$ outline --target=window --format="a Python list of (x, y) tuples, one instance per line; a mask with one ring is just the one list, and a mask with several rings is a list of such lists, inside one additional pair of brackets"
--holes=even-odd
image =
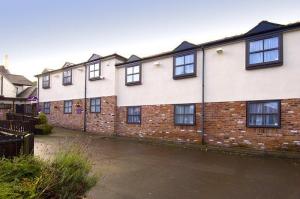
[(190, 53), (188, 54), (176, 56), (174, 57), (173, 76), (174, 79), (178, 78), (191, 77), (196, 76), (196, 54), (194, 53)]
[(25, 110), (25, 114), (30, 115), (33, 113), (32, 110), (32, 105), (31, 104), (28, 104), (24, 105), (25, 107), (24, 106)]
[(100, 113), (101, 111), (101, 98), (93, 98), (91, 99), (90, 100), (90, 112), (93, 113)]
[(250, 127), (280, 127), (280, 103), (281, 105), (280, 101), (258, 101), (256, 102), (248, 102), (247, 105), (247, 126)]
[(126, 69), (126, 85), (133, 85), (140, 84), (141, 82), (141, 66), (139, 65), (135, 66), (127, 66)]
[(50, 75), (46, 75), (42, 77), (42, 86), (44, 89), (49, 88), (50, 88)]
[(0, 109), (10, 109), (13, 107), (11, 106), (13, 105), (9, 104), (0, 103)]
[(72, 83), (72, 69), (67, 70), (63, 71), (63, 85), (71, 85)]
[(195, 125), (195, 104), (186, 104), (182, 105), (175, 105), (175, 124), (178, 125)]
[(137, 106), (133, 107), (128, 107), (127, 110), (127, 123), (132, 124), (140, 124), (141, 122), (141, 107)]
[(89, 79), (92, 80), (99, 79), (101, 74), (100, 73), (100, 63), (96, 63), (89, 65)]
[(44, 102), (43, 107), (43, 112), (46, 114), (50, 114), (50, 102)]
[(253, 40), (248, 41), (247, 44), (247, 62), (246, 67), (247, 69), (251, 69), (260, 67), (275, 66), (282, 65), (282, 36), (268, 36), (270, 37), (265, 37)]
[(72, 112), (72, 100), (67, 100), (69, 101), (64, 101), (64, 113), (67, 114), (71, 114)]

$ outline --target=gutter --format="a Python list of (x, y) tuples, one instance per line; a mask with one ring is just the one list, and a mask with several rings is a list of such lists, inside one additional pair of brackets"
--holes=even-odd
[(202, 48), (202, 54), (203, 52), (202, 61), (202, 104), (201, 106), (202, 110), (201, 127), (202, 141), (202, 145), (205, 145), (205, 50), (206, 49)]
[(40, 78), (38, 76), (37, 80), (38, 78), (37, 83), (37, 108), (36, 106), (37, 111), (36, 109), (37, 115), (38, 115), (40, 107), (39, 100), (39, 92), (40, 94), (39, 89), (39, 82)]
[(87, 64), (85, 64), (85, 76), (84, 91), (84, 122), (83, 131), (86, 132), (87, 122)]

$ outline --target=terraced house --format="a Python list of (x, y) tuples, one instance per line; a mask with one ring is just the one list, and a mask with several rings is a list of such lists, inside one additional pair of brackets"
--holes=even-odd
[(300, 146), (300, 88), (299, 84), (300, 68), (299, 44), (300, 40), (300, 23), (282, 25), (263, 21), (245, 34), (239, 35), (197, 45), (186, 42), (181, 43), (177, 48), (172, 51), (143, 58), (133, 55), (128, 59), (116, 54), (102, 57), (94, 54), (87, 62), (76, 64), (66, 63), (62, 68), (55, 70), (46, 70), (38, 76), (38, 93), (40, 106), (54, 125), (109, 135), (115, 135), (147, 138), (189, 143), (203, 143), (211, 145), (229, 146), (245, 146), (257, 149), (277, 150), (294, 148)]

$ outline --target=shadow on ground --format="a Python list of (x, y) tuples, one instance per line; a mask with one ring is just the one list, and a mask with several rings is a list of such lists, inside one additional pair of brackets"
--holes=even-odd
[(37, 136), (35, 140), (35, 154), (44, 158), (50, 158), (57, 150), (65, 148), (71, 145), (84, 148), (94, 165), (94, 172), (103, 174), (100, 181), (96, 187), (89, 193), (88, 197), (95, 199), (188, 199), (241, 198), (245, 199), (249, 198), (296, 199), (300, 199), (300, 164), (293, 160), (229, 155), (209, 152), (204, 152), (197, 150), (165, 146), (157, 146), (115, 139), (105, 139), (99, 136), (79, 132), (56, 128), (51, 136)]

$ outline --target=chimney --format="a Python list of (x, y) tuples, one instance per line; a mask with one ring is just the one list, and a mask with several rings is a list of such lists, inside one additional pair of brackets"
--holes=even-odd
[(7, 54), (5, 54), (4, 57), (4, 61), (3, 65), (4, 65), (7, 70), (9, 66), (9, 58)]

